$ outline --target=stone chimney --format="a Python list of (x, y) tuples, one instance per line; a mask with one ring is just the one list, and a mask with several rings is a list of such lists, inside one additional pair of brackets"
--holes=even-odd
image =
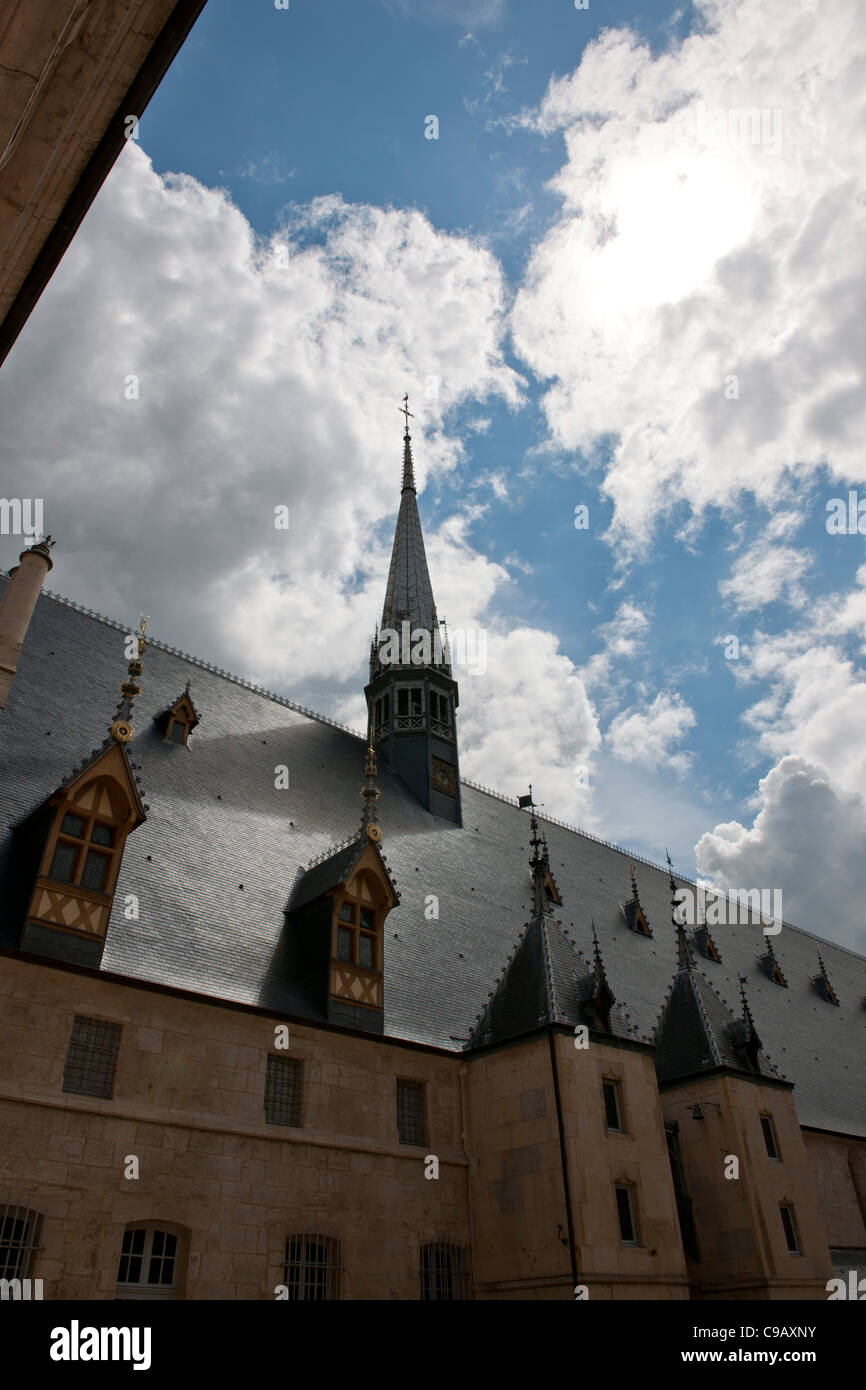
[(50, 536), (35, 543), (21, 554), (19, 565), (12, 569), (0, 605), (0, 717), (4, 711), (12, 681), (16, 672), (26, 634), (44, 579), (52, 567), (50, 551), (54, 543)]

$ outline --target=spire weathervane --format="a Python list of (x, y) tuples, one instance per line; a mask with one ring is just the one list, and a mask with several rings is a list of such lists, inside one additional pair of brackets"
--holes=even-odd
[(405, 425), (404, 436), (409, 438), (409, 418), (415, 418), (413, 413), (408, 410), (408, 392), (404, 394), (402, 407), (398, 407), (399, 412), (404, 414), (405, 420)]

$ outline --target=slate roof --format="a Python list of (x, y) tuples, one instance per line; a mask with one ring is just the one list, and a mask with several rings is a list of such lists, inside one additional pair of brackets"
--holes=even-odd
[[(278, 965), (283, 912), (298, 869), (356, 830), (366, 742), (356, 734), (151, 640), (147, 650), (130, 754), (141, 780), (149, 817), (127, 841), (102, 963), (105, 970), (291, 1014), (307, 1013), (295, 984)], [(531, 880), (526, 864), (529, 818), (514, 802), (463, 781), (463, 829), (430, 815), (386, 768), (381, 768), (378, 808), (385, 854), (403, 899), (387, 918), (384, 947), (386, 1035), (457, 1050), (463, 1048), (531, 913)], [(700, 961), (719, 998), (735, 1013), (741, 975), (766, 1052), (791, 1082), (802, 1124), (865, 1135), (866, 958), (786, 923), (774, 945), (789, 988), (774, 985), (758, 964), (767, 940), (757, 923), (713, 927), (723, 962)], [(15, 869), (10, 827), (41, 803), (105, 736), (125, 667), (122, 636), (128, 629), (43, 592), (35, 611), (0, 729), (0, 939), (14, 948), (18, 936), (6, 893)], [(678, 964), (666, 869), (545, 818), (551, 865), (562, 896), (562, 927), (587, 960), (592, 958), (591, 920), (595, 919), (608, 979), (635, 1036), (649, 1042)], [(202, 721), (187, 747), (165, 741), (150, 717), (164, 709), (189, 677)], [(640, 896), (655, 933), (650, 939), (629, 931), (622, 914), (632, 859), (640, 863)], [(818, 944), (840, 1006), (820, 998), (813, 985)], [(139, 921), (123, 920), (123, 897), (130, 892), (140, 897)], [(290, 767), (290, 789), (275, 789), (275, 765)], [(425, 917), (425, 898), (434, 893), (439, 899), (439, 920)], [(561, 948), (551, 932), (545, 946), (551, 960)]]
[[(655, 1032), (657, 1076), (663, 1081), (722, 1067), (743, 1071), (749, 1070), (737, 1045), (745, 1042), (750, 1030), (744, 1019), (737, 1019), (698, 967), (691, 962), (680, 967), (674, 979)], [(759, 1048), (758, 1053), (758, 1069), (762, 1075), (784, 1080), (779, 1071)]]
[[(550, 1023), (583, 1024), (587, 1019), (581, 1005), (596, 991), (595, 969), (583, 959), (558, 920), (543, 912), (528, 923), (470, 1037), (472, 1046), (481, 1046), (518, 1037)], [(623, 1013), (615, 1008), (611, 1010), (611, 1033), (623, 1037), (636, 1038), (637, 1025), (630, 1025)]]
[[(287, 906), (293, 911), (299, 909), (348, 879), (355, 865), (361, 858), (370, 841), (359, 831), (349, 843), (335, 847), (332, 851), (310, 865), (298, 876)], [(396, 886), (391, 876), (392, 887), (399, 899)]]

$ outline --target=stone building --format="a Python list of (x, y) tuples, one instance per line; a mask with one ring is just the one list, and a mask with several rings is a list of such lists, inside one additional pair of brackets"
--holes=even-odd
[[(400, 506), (382, 621), (371, 649), (368, 738), (39, 588), (52, 563), (50, 542), (32, 545), (5, 583), (0, 615), (0, 1279), (42, 1279), (46, 1298), (331, 1299), (826, 1299), (827, 1280), (866, 1263), (865, 960), (788, 923), (774, 936), (752, 911), (723, 926), (672, 921), (679, 883), (665, 870), (460, 777), (457, 687), (446, 642), (407, 656), (393, 634), (440, 631), (424, 552), (407, 427)], [(120, 703), (107, 737), (112, 693), (126, 666)]]

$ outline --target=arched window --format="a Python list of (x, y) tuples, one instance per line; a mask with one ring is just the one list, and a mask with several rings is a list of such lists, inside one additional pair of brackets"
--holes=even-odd
[(181, 1228), (157, 1221), (129, 1224), (124, 1231), (118, 1270), (116, 1298), (121, 1299), (174, 1299), (180, 1296), (182, 1264), (185, 1254), (185, 1234)]
[(40, 1243), (43, 1219), (42, 1214), (17, 1203), (8, 1202), (0, 1207), (0, 1279), (11, 1280), (31, 1279), (35, 1271), (35, 1258), (41, 1247)]
[(316, 1301), (337, 1300), (340, 1296), (340, 1246), (338, 1240), (318, 1234), (304, 1234), (287, 1237), (285, 1251), (284, 1283), (287, 1289), (287, 1296), (290, 1301)]

